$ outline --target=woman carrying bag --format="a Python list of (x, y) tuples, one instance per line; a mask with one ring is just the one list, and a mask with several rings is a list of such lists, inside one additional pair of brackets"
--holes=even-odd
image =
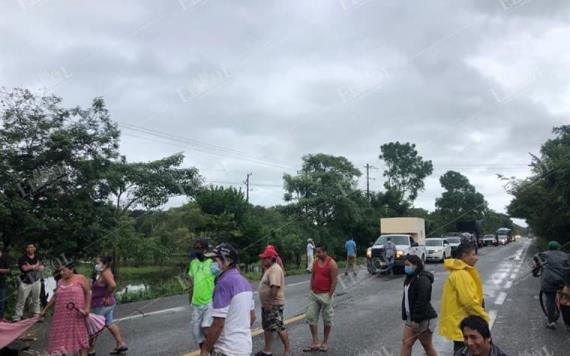
[(435, 318), (437, 318), (437, 314), (431, 304), (431, 298), (432, 284), (434, 279), (433, 274), (424, 270), (424, 266), (422, 260), (417, 256), (411, 255), (406, 258), (405, 266), (406, 278), (404, 282), (404, 291), (402, 301), (402, 316), (405, 323), (403, 335), (403, 341), (401, 349), (400, 356), (410, 356), (415, 342), (419, 340), (428, 356), (436, 356), (437, 354), (433, 346), (432, 339), (433, 332), (435, 328)]
[[(112, 257), (98, 257), (95, 262), (96, 276), (92, 285), (92, 310), (94, 314), (100, 315), (105, 317), (105, 324), (107, 328), (112, 335), (116, 342), (116, 348), (109, 354), (114, 355), (125, 353), (128, 349), (127, 345), (122, 336), (118, 325), (113, 322), (113, 314), (116, 304), (114, 293), (116, 287), (116, 283), (111, 268)], [(95, 344), (96, 338), (93, 338), (89, 355), (95, 355)]]
[[(87, 355), (89, 344), (89, 337), (85, 318), (89, 315), (91, 300), (89, 283), (85, 277), (75, 273), (73, 263), (69, 262), (59, 268), (57, 272), (59, 277), (54, 295), (39, 316), (43, 318), (49, 309), (54, 305), (54, 313), (51, 321), (48, 345), (48, 355), (64, 355), (77, 352), (82, 356)], [(69, 308), (68, 305), (74, 305), (76, 308)]]

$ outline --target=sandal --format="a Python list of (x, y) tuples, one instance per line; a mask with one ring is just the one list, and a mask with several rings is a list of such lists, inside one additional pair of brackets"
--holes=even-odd
[(329, 350), (328, 345), (322, 345), (319, 347), (319, 351), (322, 352), (328, 352)]
[(128, 351), (128, 346), (124, 345), (125, 346), (122, 346), (113, 350), (114, 351), (110, 352), (110, 355), (119, 355), (127, 351)]
[(314, 352), (319, 351), (321, 346), (315, 346), (311, 345), (307, 347), (306, 347), (301, 351), (305, 352)]

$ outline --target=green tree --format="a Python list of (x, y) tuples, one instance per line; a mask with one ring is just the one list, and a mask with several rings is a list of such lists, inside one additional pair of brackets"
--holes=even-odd
[(435, 216), (438, 221), (438, 227), (433, 231), (439, 233), (443, 233), (445, 229), (454, 228), (456, 222), (460, 220), (465, 221), (482, 219), (487, 209), (487, 203), (481, 193), (477, 192), (475, 188), (463, 174), (453, 171), (449, 171), (440, 177), (440, 184), (445, 190), (440, 197), (436, 199), (436, 209)]
[(531, 164), (533, 174), (529, 178), (521, 180), (511, 179), (506, 190), (515, 197), (508, 206), (508, 212), (511, 216), (525, 219), (534, 233), (545, 239), (554, 239), (564, 242), (570, 241), (568, 233), (570, 229), (570, 125), (553, 128), (554, 138), (548, 140), (542, 145), (539, 156), (533, 156)]
[(395, 142), (385, 143), (380, 147), (381, 151), (379, 158), (385, 161), (386, 169), (383, 174), (388, 180), (384, 183), (386, 190), (393, 190), (401, 192), (404, 198), (412, 202), (417, 198), (418, 192), (424, 190), (424, 179), (433, 173), (433, 166), (431, 161), (424, 161), (423, 157), (418, 155), (415, 144)]
[(141, 206), (147, 209), (154, 209), (167, 203), (169, 199), (175, 196), (185, 195), (190, 197), (196, 195), (201, 185), (201, 179), (196, 168), (179, 168), (185, 158), (181, 152), (156, 161), (128, 163), (123, 155), (120, 161), (111, 163), (104, 183), (102, 185), (102, 191), (106, 191), (113, 202), (116, 218), (120, 217), (135, 207)]
[(44, 252), (75, 254), (86, 254), (84, 248), (96, 240), (104, 237), (112, 224), (107, 221), (110, 211), (106, 198), (98, 189), (98, 184), (110, 162), (117, 157), (119, 134), (116, 124), (111, 121), (103, 100), (95, 98), (88, 109), (76, 108), (68, 109), (61, 105), (62, 99), (54, 96), (37, 96), (24, 89), (0, 89), (0, 149), (2, 156), (0, 163), (0, 230), (5, 247), (30, 240), (39, 243)]
[(311, 154), (303, 157), (303, 163), (301, 171), (295, 176), (284, 173), (285, 201), (294, 202), (295, 211), (312, 223), (318, 226), (327, 226), (341, 216), (355, 216), (355, 211), (349, 211), (355, 207), (351, 200), (357, 192), (357, 179), (361, 176), (361, 172), (352, 165), (345, 157), (322, 154)]

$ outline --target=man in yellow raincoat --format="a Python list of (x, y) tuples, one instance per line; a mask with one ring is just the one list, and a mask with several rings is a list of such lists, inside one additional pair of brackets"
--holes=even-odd
[(457, 259), (450, 259), (446, 260), (444, 266), (450, 273), (444, 285), (443, 290), (440, 312), (439, 329), (439, 334), (454, 342), (454, 352), (464, 346), (463, 342), (464, 338), (460, 325), (461, 321), (468, 316), (474, 315), (479, 316), (489, 322), (490, 318), (483, 306), (483, 290), (481, 281), (478, 270), (475, 267), (478, 257), (475, 252), (474, 246), (470, 244), (461, 244), (457, 250)]

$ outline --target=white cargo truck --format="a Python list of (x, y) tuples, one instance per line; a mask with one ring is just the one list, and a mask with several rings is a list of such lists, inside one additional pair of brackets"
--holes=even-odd
[(411, 217), (400, 217), (396, 218), (384, 218), (380, 220), (380, 235), (376, 241), (367, 251), (368, 267), (369, 272), (373, 274), (384, 271), (388, 263), (385, 256), (385, 244), (389, 238), (395, 246), (396, 252), (393, 266), (400, 270), (402, 270), (405, 263), (406, 256), (411, 255), (418, 255), (425, 263), (426, 255), (425, 240), (426, 240), (424, 219)]

